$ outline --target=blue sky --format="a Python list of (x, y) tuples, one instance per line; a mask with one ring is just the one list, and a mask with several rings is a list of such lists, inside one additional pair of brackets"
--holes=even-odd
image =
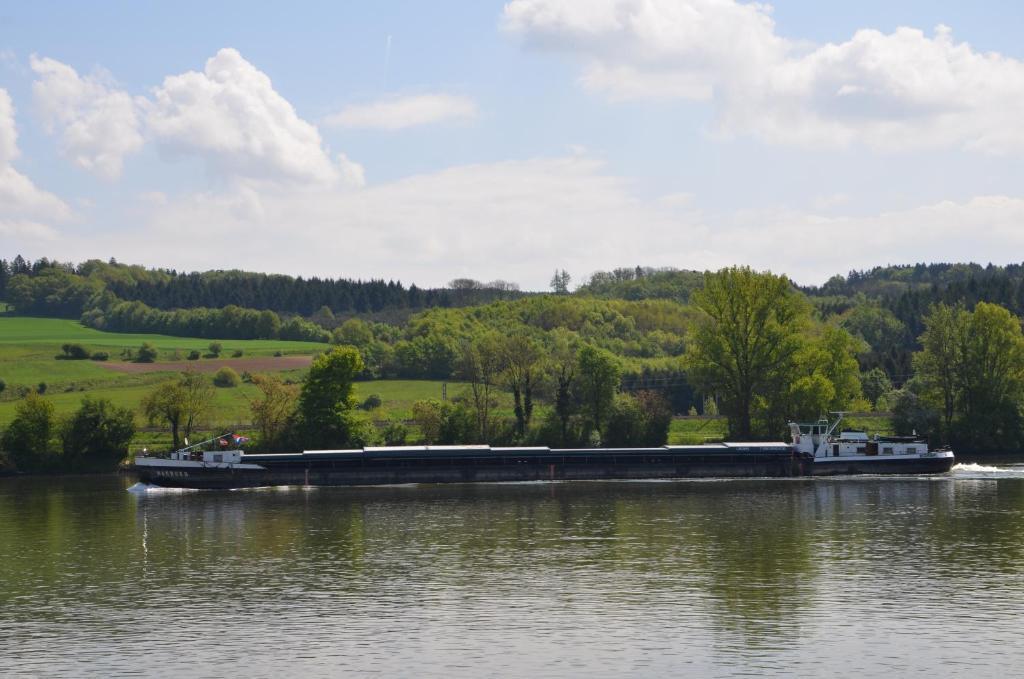
[(820, 283), (833, 273), (881, 264), (939, 260), (1020, 261), (1024, 240), (1020, 114), (1024, 114), (1024, 9), (1014, 2), (775, 2), (771, 9), (727, 0), (517, 0), (510, 2), (240, 3), (29, 3), (0, 9), (0, 115), (0, 256), (98, 257), (187, 269), (230, 268), (350, 277), (382, 277), (435, 286), (459, 276), (516, 281), (525, 288), (544, 288), (553, 268), (567, 268), (579, 283), (593, 270), (640, 264), (705, 269), (736, 263), (787, 273), (802, 283)]

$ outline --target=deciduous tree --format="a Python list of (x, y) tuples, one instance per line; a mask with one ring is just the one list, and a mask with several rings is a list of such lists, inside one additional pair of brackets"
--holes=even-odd
[(469, 384), (472, 404), (476, 417), (476, 436), (478, 441), (484, 442), (489, 439), (491, 432), (491, 411), (494, 404), (494, 393), (500, 375), (504, 367), (504, 355), (501, 337), (495, 333), (487, 333), (463, 342), (458, 363), (458, 375)]
[(592, 430), (601, 432), (605, 423), (605, 419), (610, 410), (620, 383), (621, 369), (617, 358), (610, 352), (585, 344), (578, 352), (578, 387), (581, 399)]
[(143, 398), (140, 404), (143, 414), (153, 424), (161, 423), (167, 425), (171, 431), (174, 448), (180, 448), (181, 435), (188, 438), (201, 418), (208, 409), (214, 396), (214, 388), (201, 374), (193, 372), (184, 372), (178, 380), (166, 382), (157, 386)]
[(312, 364), (299, 394), (299, 417), (304, 445), (310, 448), (328, 448), (364, 444), (371, 435), (364, 420), (355, 414), (355, 404), (352, 396), (354, 379), (364, 367), (359, 351), (349, 346), (339, 346), (317, 357)]
[(532, 418), (534, 402), (533, 395), (539, 375), (542, 353), (538, 343), (520, 331), (507, 336), (503, 340), (501, 346), (504, 368), (500, 379), (513, 395), (514, 412), (516, 419), (516, 434), (520, 439), (524, 436)]
[(804, 344), (802, 335), (809, 317), (809, 307), (785, 276), (755, 272), (745, 267), (734, 267), (705, 275), (705, 288), (694, 293), (692, 300), (702, 313), (692, 329), (686, 358), (690, 377), (703, 392), (719, 394), (721, 408), (729, 419), (730, 435), (739, 439), (750, 439), (753, 434), (752, 418), (759, 399), (769, 398), (788, 383), (796, 356)]
[(944, 431), (950, 431), (957, 406), (960, 376), (962, 372), (963, 355), (970, 323), (970, 314), (961, 305), (951, 306), (941, 304), (932, 306), (924, 320), (925, 331), (919, 339), (923, 350), (914, 355), (915, 373), (920, 376), (927, 393), (940, 404)]
[(289, 442), (289, 434), (295, 420), (299, 389), (297, 385), (285, 384), (279, 377), (263, 375), (253, 375), (252, 384), (260, 391), (260, 396), (249, 403), (253, 420), (259, 433), (258, 446), (260, 450), (269, 451), (285, 450)]

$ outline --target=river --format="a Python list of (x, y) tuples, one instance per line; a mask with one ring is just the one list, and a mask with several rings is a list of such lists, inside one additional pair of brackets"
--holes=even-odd
[(830, 676), (1009, 676), (1024, 670), (1024, 463), (961, 464), (949, 475), (937, 477), (558, 483), (213, 491), (175, 491), (140, 488), (124, 477), (0, 478), (0, 674), (16, 676), (330, 676), (375, 674), (409, 676)]

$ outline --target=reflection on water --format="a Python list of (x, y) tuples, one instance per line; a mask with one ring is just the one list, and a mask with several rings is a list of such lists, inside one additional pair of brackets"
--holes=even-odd
[(416, 675), (720, 675), (746, 672), (781, 675), (937, 673), (970, 676), (1007, 674), (1024, 665), (1017, 618), (1024, 600), (1024, 465), (962, 465), (946, 477), (471, 485), (182, 492), (146, 489), (120, 477), (0, 480), (0, 652), (5, 671), (16, 675), (153, 674), (180, 676), (334, 676), (346, 672)]

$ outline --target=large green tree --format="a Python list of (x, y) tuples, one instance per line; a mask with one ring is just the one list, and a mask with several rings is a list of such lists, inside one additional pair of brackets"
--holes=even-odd
[(809, 306), (786, 277), (755, 272), (745, 267), (734, 267), (705, 275), (705, 288), (694, 293), (692, 299), (702, 314), (692, 329), (686, 359), (691, 380), (704, 392), (719, 395), (722, 410), (728, 417), (731, 437), (748, 440), (754, 435), (753, 418), (759, 400), (772, 399), (796, 375), (795, 364), (798, 353), (804, 345), (803, 334), (809, 319)]
[(611, 410), (621, 380), (621, 367), (617, 358), (608, 351), (596, 348), (588, 344), (579, 349), (577, 360), (578, 370), (578, 378), (577, 382), (580, 398), (591, 429), (601, 433)]
[(922, 350), (914, 355), (913, 363), (916, 372), (923, 382), (927, 395), (940, 406), (943, 428), (948, 436), (957, 409), (964, 350), (972, 315), (961, 305), (952, 306), (939, 304), (931, 307), (924, 319), (925, 330), (919, 339)]
[(927, 396), (942, 414), (944, 435), (953, 443), (983, 450), (1017, 449), (1023, 444), (1021, 406), (1024, 395), (1024, 336), (1019, 319), (999, 305), (981, 302), (970, 312), (961, 307), (933, 306), (925, 321), (926, 329), (921, 338), (922, 351), (915, 355), (914, 362)]
[(298, 413), (304, 445), (308, 448), (328, 448), (366, 445), (371, 435), (366, 423), (355, 411), (355, 403), (352, 395), (354, 379), (363, 368), (363, 362), (358, 350), (350, 346), (339, 346), (326, 353), (320, 355), (313, 361), (300, 391)]
[(534, 405), (533, 397), (535, 388), (541, 372), (540, 366), (542, 355), (540, 345), (521, 331), (506, 336), (501, 343), (503, 370), (500, 378), (504, 385), (512, 392), (514, 413), (516, 420), (516, 434), (520, 439), (524, 436), (532, 418)]

